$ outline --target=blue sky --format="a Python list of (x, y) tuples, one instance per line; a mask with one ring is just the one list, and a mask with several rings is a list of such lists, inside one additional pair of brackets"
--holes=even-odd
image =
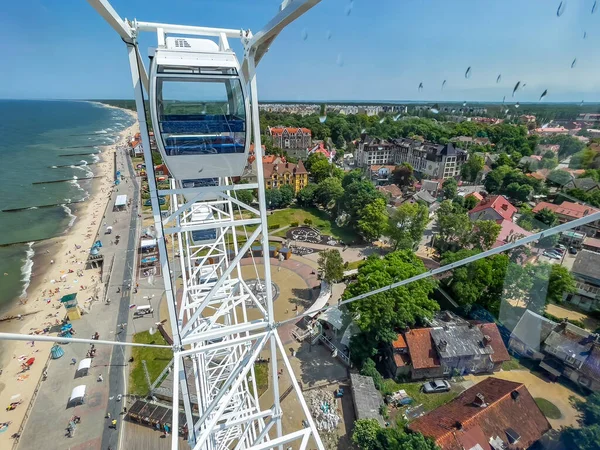
[[(324, 0), (286, 29), (275, 42), (259, 66), (259, 96), (261, 100), (390, 100), (501, 101), (505, 94), (508, 101), (536, 101), (544, 90), (548, 90), (547, 101), (600, 101), (600, 11), (590, 14), (594, 0), (568, 0), (561, 18), (556, 15), (559, 0), (355, 0), (350, 14), (346, 15), (350, 0)], [(118, 36), (84, 0), (18, 0), (4, 3), (0, 16), (0, 46), (4, 58), (0, 73), (0, 98), (133, 98), (125, 47)], [(151, 21), (258, 30), (277, 12), (279, 0), (113, 0), (112, 4), (122, 17)], [(140, 44), (143, 51), (154, 45), (156, 37), (146, 33)], [(513, 100), (510, 93), (517, 80), (528, 85)], [(472, 76), (466, 80), (464, 74), (470, 65)], [(575, 69), (570, 67), (574, 57), (578, 60)], [(497, 74), (502, 74), (502, 81), (496, 85)], [(448, 82), (442, 92), (441, 85), (445, 78)], [(425, 89), (417, 91), (421, 81)]]

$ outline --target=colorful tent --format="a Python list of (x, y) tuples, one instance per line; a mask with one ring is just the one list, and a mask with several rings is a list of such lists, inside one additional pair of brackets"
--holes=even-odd
[(64, 354), (64, 350), (57, 344), (53, 346), (51, 350), (51, 355), (52, 359), (57, 359), (63, 356)]

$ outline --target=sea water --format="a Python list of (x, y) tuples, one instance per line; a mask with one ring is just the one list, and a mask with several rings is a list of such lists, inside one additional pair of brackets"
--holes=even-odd
[[(19, 212), (0, 212), (0, 313), (6, 311), (18, 297), (26, 297), (32, 271), (39, 270), (32, 264), (37, 244), (32, 243), (64, 234), (76, 220), (75, 207), (69, 203), (85, 200), (89, 195), (91, 184), (89, 177), (94, 176), (94, 164), (98, 159), (97, 153), (116, 141), (119, 132), (133, 123), (131, 116), (121, 110), (105, 107), (95, 103), (79, 101), (22, 101), (0, 100), (0, 209), (29, 208)], [(66, 182), (45, 184), (31, 184), (40, 181), (58, 180), (70, 179)], [(58, 205), (53, 207), (39, 207), (44, 205)]]

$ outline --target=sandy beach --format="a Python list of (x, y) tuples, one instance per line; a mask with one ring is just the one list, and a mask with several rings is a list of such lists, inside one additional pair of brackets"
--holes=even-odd
[[(136, 120), (134, 124), (121, 132), (116, 143), (102, 148), (101, 159), (93, 168), (94, 176), (102, 177), (93, 180), (89, 198), (71, 212), (76, 218), (64, 235), (34, 245), (35, 254), (31, 281), (26, 298), (18, 301), (3, 317), (22, 315), (21, 319), (0, 322), (0, 331), (25, 334), (44, 334), (44, 329), (58, 324), (65, 316), (65, 310), (59, 301), (62, 296), (69, 293), (77, 292), (79, 305), (85, 313), (93, 313), (94, 307), (104, 301), (104, 292), (99, 269), (85, 269), (85, 261), (98, 233), (104, 231), (103, 215), (108, 204), (113, 186), (113, 153), (126, 144), (127, 139), (140, 130), (134, 111), (124, 110)], [(11, 448), (13, 441), (10, 437), (18, 431), (41, 378), (44, 367), (50, 356), (51, 343), (12, 341), (0, 341), (0, 448)], [(24, 371), (21, 365), (30, 358), (35, 358), (34, 364)], [(12, 403), (17, 403), (16, 408), (10, 411), (6, 409)], [(11, 422), (6, 430), (2, 432), (2, 423)], [(87, 337), (76, 333), (74, 337)], [(54, 331), (48, 335), (57, 335)]]

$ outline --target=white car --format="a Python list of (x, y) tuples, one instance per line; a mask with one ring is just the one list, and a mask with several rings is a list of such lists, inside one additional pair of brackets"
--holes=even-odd
[(556, 253), (550, 252), (544, 252), (543, 255), (549, 258), (554, 259), (560, 260), (562, 257), (562, 256)]
[(451, 387), (449, 382), (445, 380), (438, 380), (440, 379), (427, 382), (422, 385), (422, 390), (426, 393), (433, 393), (446, 392), (450, 391)]

